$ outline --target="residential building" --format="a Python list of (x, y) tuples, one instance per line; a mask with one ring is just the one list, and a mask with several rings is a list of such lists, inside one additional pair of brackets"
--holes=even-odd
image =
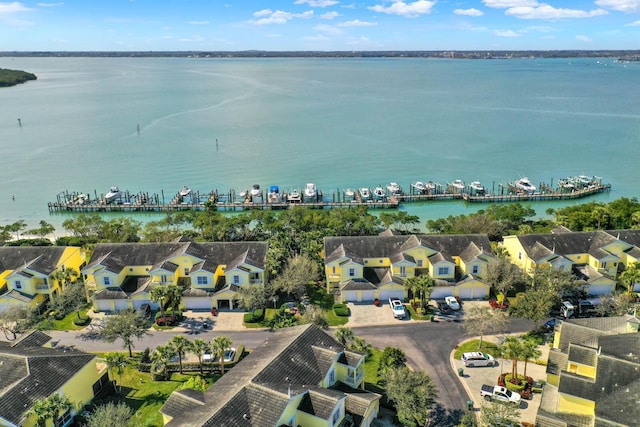
[(314, 325), (310, 324), (277, 330), (260, 346), (252, 352), (204, 392), (187, 389), (174, 392), (160, 410), (167, 427), (188, 426), (230, 426), (243, 427), (288, 426), (315, 427), (356, 426), (369, 427), (378, 414), (380, 395), (364, 391), (364, 355), (347, 350), (331, 336)]
[(72, 408), (54, 421), (54, 427), (69, 425), (74, 415), (81, 411), (108, 382), (108, 375), (106, 365), (97, 362), (96, 356), (74, 350), (50, 348), (50, 337), (39, 331), (31, 331), (12, 343), (0, 342), (0, 425), (10, 427), (35, 426), (35, 418), (27, 416), (29, 411), (37, 400), (44, 399), (56, 393), (67, 396), (72, 404)]
[(183, 296), (183, 304), (186, 310), (204, 310), (233, 308), (238, 291), (241, 287), (265, 284), (265, 270), (267, 242), (214, 242), (198, 243), (187, 241), (179, 241), (167, 243), (137, 243), (97, 244), (88, 264), (82, 271), (87, 286), (96, 291), (93, 297), (95, 310), (113, 312), (126, 309), (136, 309), (145, 303), (157, 308), (158, 304), (150, 300), (151, 287), (158, 286), (177, 285), (184, 289)]
[(556, 329), (552, 350), (550, 352), (547, 367), (547, 383), (544, 387), (540, 406), (537, 414), (536, 425), (543, 427), (637, 426), (640, 419), (640, 406), (637, 401), (640, 394), (640, 319), (634, 315), (613, 317), (563, 320)]
[(61, 292), (64, 284), (54, 278), (55, 272), (69, 268), (73, 269), (79, 278), (81, 269), (86, 263), (84, 252), (80, 248), (74, 247), (42, 246), (29, 247), (25, 246), (0, 247), (0, 312), (13, 304), (22, 305), (32, 309), (36, 309)]
[(489, 295), (489, 286), (482, 281), (490, 261), (494, 256), (488, 236), (476, 234), (472, 235), (414, 235), (396, 236), (392, 235), (370, 236), (324, 237), (325, 258), (324, 262), (327, 281), (327, 291), (339, 295), (343, 301), (372, 301), (376, 298), (383, 300), (390, 298), (404, 299), (405, 295), (404, 281), (408, 278), (425, 274), (434, 279), (437, 285), (431, 293), (431, 298), (442, 298), (448, 295), (458, 296), (463, 299), (481, 299)]

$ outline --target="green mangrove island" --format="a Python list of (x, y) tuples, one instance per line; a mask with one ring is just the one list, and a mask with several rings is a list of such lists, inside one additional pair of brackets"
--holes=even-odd
[(37, 76), (34, 74), (19, 70), (13, 70), (0, 68), (0, 87), (5, 87), (14, 86), (18, 84), (24, 83), (30, 80), (36, 80)]

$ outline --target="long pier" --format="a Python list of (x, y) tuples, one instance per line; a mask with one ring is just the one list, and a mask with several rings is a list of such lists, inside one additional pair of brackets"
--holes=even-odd
[(74, 212), (79, 213), (102, 212), (158, 212), (201, 211), (209, 209), (223, 211), (268, 210), (280, 210), (301, 207), (314, 209), (353, 208), (364, 206), (373, 209), (397, 209), (404, 203), (456, 200), (472, 203), (498, 203), (573, 200), (587, 197), (596, 194), (610, 191), (611, 185), (598, 182), (570, 191), (561, 191), (550, 186), (542, 184), (539, 192), (527, 193), (518, 190), (509, 185), (500, 185), (501, 194), (475, 193), (467, 188), (465, 190), (453, 189), (449, 186), (439, 187), (439, 191), (428, 193), (419, 193), (411, 186), (409, 192), (381, 198), (370, 198), (365, 200), (356, 192), (353, 198), (348, 198), (340, 191), (325, 195), (320, 192), (311, 200), (302, 197), (293, 199), (290, 193), (279, 194), (275, 197), (264, 190), (259, 196), (240, 195), (231, 190), (224, 194), (215, 190), (202, 193), (198, 191), (185, 195), (178, 193), (165, 201), (164, 192), (157, 194), (142, 192), (134, 194), (127, 191), (121, 191), (117, 198), (107, 201), (104, 195), (94, 192), (94, 197), (87, 193), (63, 191), (57, 195), (56, 201), (48, 203), (49, 212)]

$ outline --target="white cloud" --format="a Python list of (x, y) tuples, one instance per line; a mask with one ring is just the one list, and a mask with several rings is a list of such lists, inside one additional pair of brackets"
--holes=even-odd
[(293, 3), (296, 4), (307, 4), (311, 7), (318, 7), (322, 8), (335, 5), (339, 3), (339, 1), (331, 0), (297, 0)]
[(485, 14), (483, 12), (479, 10), (474, 8), (469, 8), (471, 9), (456, 9), (454, 10), (454, 14), (468, 16), (481, 16)]
[(339, 26), (344, 27), (362, 27), (375, 26), (378, 24), (372, 22), (362, 21), (355, 19), (357, 20), (347, 21), (339, 24)]
[(12, 2), (10, 3), (0, 3), (0, 16), (5, 15), (23, 12), (28, 12), (32, 9), (25, 7), (22, 3), (16, 2)]
[(596, 16), (606, 15), (609, 13), (602, 9), (596, 9), (589, 11), (574, 9), (568, 9), (556, 8), (546, 4), (541, 4), (535, 7), (524, 6), (518, 7), (511, 7), (505, 11), (505, 15), (512, 16), (522, 19), (538, 19), (549, 20), (575, 18), (588, 18)]
[(640, 0), (598, 0), (594, 2), (599, 6), (609, 8), (614, 10), (623, 12), (628, 13), (640, 12)]
[(521, 37), (519, 36), (521, 35), (514, 31), (510, 30), (494, 30), (494, 35), (501, 37), (506, 37), (510, 38), (517, 37)]
[(188, 21), (187, 24), (192, 25), (207, 25), (211, 23), (208, 21)]
[(343, 33), (341, 30), (333, 26), (324, 24), (322, 24), (314, 27), (315, 30), (322, 33), (330, 35), (339, 35)]
[(636, 21), (635, 21), (631, 23), (624, 25), (627, 26), (640, 26), (640, 20)]
[(48, 3), (40, 2), (36, 4), (39, 7), (56, 7), (63, 6), (64, 4), (64, 2), (52, 3)]
[(337, 17), (341, 16), (338, 12), (332, 11), (331, 12), (327, 12), (319, 16), (322, 19), (327, 19), (329, 20), (334, 19)]
[(593, 41), (587, 36), (583, 35), (578, 35), (576, 36), (576, 40), (577, 40), (585, 42), (589, 42)]
[(379, 5), (368, 7), (368, 9), (377, 12), (407, 17), (411, 18), (430, 13), (432, 8), (436, 3), (435, 1), (419, 0), (407, 3), (401, 0), (393, 0), (393, 3), (387, 7)]
[(307, 11), (300, 14), (295, 14), (290, 12), (286, 12), (279, 10), (273, 11), (270, 9), (264, 9), (253, 13), (253, 16), (260, 19), (254, 20), (250, 20), (249, 22), (256, 25), (283, 24), (295, 18), (306, 19), (310, 19), (313, 15), (313, 11)]
[(530, 6), (537, 6), (538, 2), (535, 0), (483, 0), (483, 4), (488, 7), (495, 8), (508, 8)]

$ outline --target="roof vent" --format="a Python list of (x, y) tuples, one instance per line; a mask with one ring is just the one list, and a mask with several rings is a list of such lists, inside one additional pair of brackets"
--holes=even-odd
[(242, 417), (243, 417), (244, 420), (248, 421), (252, 418), (251, 417), (249, 414), (245, 413), (244, 413)]

